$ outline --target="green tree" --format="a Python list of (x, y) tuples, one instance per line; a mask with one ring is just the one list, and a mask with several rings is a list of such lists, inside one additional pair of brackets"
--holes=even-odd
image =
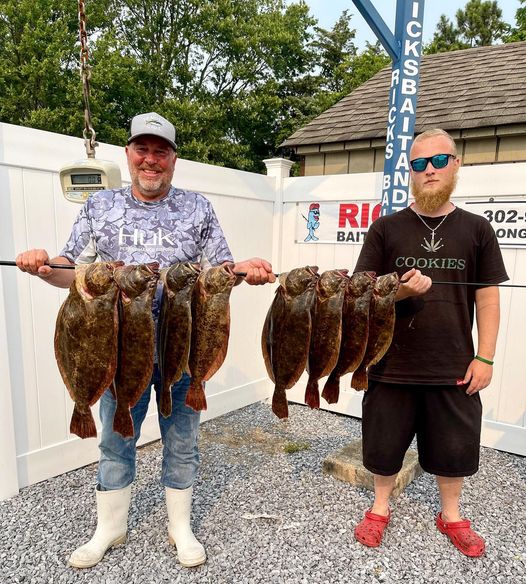
[(456, 10), (456, 26), (445, 15), (441, 16), (431, 43), (423, 49), (426, 54), (483, 46), (491, 45), (500, 40), (506, 39), (510, 26), (502, 20), (502, 11), (499, 7), (497, 1), (485, 0), (469, 0), (463, 9)]
[(470, 0), (466, 5), (464, 10), (460, 9), (456, 12), (457, 25), (462, 37), (464, 37), (471, 47), (480, 46), (488, 46), (503, 38), (509, 30), (509, 25), (502, 20), (502, 11), (499, 7), (497, 1)]
[(350, 58), (347, 62), (347, 67), (343, 94), (351, 93), (350, 92), (364, 83), (391, 62), (391, 60), (387, 53), (383, 50), (381, 43), (378, 41), (373, 44), (366, 42), (366, 49)]
[(78, 48), (76, 44), (78, 29), (75, 0), (3, 0), (0, 5), (0, 92), (2, 96), (0, 103), (0, 120), (53, 131), (70, 130), (82, 123), (82, 115), (76, 120), (71, 116), (72, 106), (75, 102), (73, 86), (78, 83)]
[[(130, 120), (138, 112), (157, 111), (175, 122), (181, 157), (249, 170), (262, 170), (262, 159), (277, 154), (280, 142), (377, 71), (388, 60), (377, 44), (358, 54), (353, 43), (354, 34), (348, 13), (344, 12), (331, 30), (320, 29), (303, 0), (290, 3), (284, 0), (91, 0), (85, 5), (90, 68), (90, 103), (93, 125), (99, 141), (120, 144), (125, 143)], [(81, 137), (84, 124), (84, 103), (79, 69), (78, 8), (76, 0), (0, 0), (0, 120)]]
[(461, 35), (460, 31), (449, 19), (446, 15), (441, 15), (432, 40), (424, 49), (424, 53), (428, 54), (445, 52), (462, 49), (469, 48), (469, 45), (461, 40)]
[(524, 6), (517, 9), (516, 14), (516, 26), (510, 29), (510, 34), (506, 37), (505, 42), (526, 41), (526, 0), (519, 0)]
[(312, 44), (313, 49), (317, 52), (321, 78), (320, 86), (324, 89), (334, 92), (341, 92), (344, 87), (349, 60), (356, 55), (357, 51), (353, 42), (356, 33), (355, 29), (351, 29), (349, 25), (350, 18), (348, 10), (344, 10), (331, 30), (327, 30), (320, 27), (315, 27), (316, 37)]
[(275, 153), (274, 133), (283, 105), (276, 96), (276, 87), (290, 79), (296, 79), (307, 73), (312, 64), (313, 57), (308, 45), (311, 35), (309, 28), (315, 23), (303, 2), (286, 6), (281, 0), (121, 0), (114, 7), (111, 26), (101, 35), (96, 44), (93, 86), (93, 94), (99, 97), (99, 105), (92, 108), (100, 123), (102, 140), (108, 134), (114, 139), (119, 133), (111, 127), (124, 127), (134, 112), (148, 108), (172, 117), (176, 121), (182, 157), (253, 170), (262, 168), (261, 158)]

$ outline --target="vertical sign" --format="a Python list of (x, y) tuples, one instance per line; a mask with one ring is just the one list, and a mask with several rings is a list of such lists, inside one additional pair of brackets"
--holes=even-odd
[(424, 7), (424, 0), (398, 0), (397, 9), (395, 35), (400, 47), (400, 58), (393, 62), (389, 102), (384, 171), (382, 190), (382, 215), (390, 214), (407, 207), (409, 194), (409, 152), (412, 141), (416, 116), (417, 97), (422, 40), (422, 27)]
[(393, 60), (389, 101), (385, 159), (381, 202), (383, 215), (391, 214), (408, 206), (409, 191), (409, 152), (414, 132), (422, 41), (422, 26), (425, 0), (397, 0), (395, 31), (394, 36), (370, 0), (352, 0)]

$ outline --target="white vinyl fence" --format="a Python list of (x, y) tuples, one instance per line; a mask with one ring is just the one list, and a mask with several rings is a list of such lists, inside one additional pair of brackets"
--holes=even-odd
[[(81, 440), (68, 432), (73, 403), (63, 384), (55, 362), (53, 340), (56, 314), (68, 291), (57, 289), (12, 267), (2, 267), (0, 271), (0, 499), (16, 494), (19, 488), (82, 466), (98, 459), (97, 439)], [(65, 163), (85, 158), (84, 143), (79, 139), (0, 123), (0, 260), (13, 260), (18, 252), (32, 248), (46, 248), (52, 256), (58, 253), (68, 236), (73, 221), (81, 206), (67, 201), (60, 190), (58, 171)], [(246, 259), (257, 255), (271, 259), (273, 255), (273, 231), (276, 178), (180, 160), (176, 164), (175, 184), (179, 187), (202, 192), (213, 204), (235, 258)], [(271, 286), (259, 287), (242, 284), (233, 289), (231, 300), (231, 332), (228, 355), (222, 368), (207, 385), (208, 409), (201, 418), (205, 420), (260, 400), (269, 394), (270, 388), (260, 350), (260, 335), (266, 311), (271, 302), (273, 291)], [(123, 148), (101, 145), (97, 150), (97, 158), (116, 161), (120, 165), (125, 183), (129, 181)], [(154, 399), (143, 427), (141, 442), (146, 443), (159, 437)], [(98, 411), (95, 405), (93, 414), (98, 421)]]
[[(0, 267), (0, 500), (16, 494), (20, 488), (98, 460), (97, 439), (81, 440), (68, 432), (73, 403), (62, 382), (54, 359), (53, 338), (56, 314), (67, 293), (10, 267)], [(288, 178), (289, 162), (277, 159), (266, 161), (269, 176), (259, 175), (181, 160), (177, 162), (174, 180), (176, 186), (201, 192), (211, 199), (236, 260), (259, 256), (272, 260), (275, 272), (313, 263), (323, 269), (354, 266), (361, 245), (302, 243), (307, 231), (298, 231), (298, 213), (307, 214), (310, 202), (358, 202), (378, 198), (381, 191), (381, 174)], [(53, 255), (61, 249), (80, 206), (63, 199), (57, 172), (64, 164), (85, 158), (83, 140), (0, 123), (0, 260), (13, 260), (19, 251), (42, 246)], [(207, 386), (208, 409), (202, 416), (203, 421), (268, 397), (272, 390), (261, 356), (260, 336), (265, 314), (272, 300), (275, 286), (253, 287), (242, 285), (235, 288), (231, 297), (232, 323), (228, 355), (223, 366)], [(483, 445), (526, 455), (526, 395), (522, 381), (522, 348), (526, 342), (526, 289), (503, 289), (501, 327), (493, 385), (483, 392), (484, 414)], [(461, 169), (458, 191), (459, 201), (487, 197), (520, 199), (525, 198), (526, 163)], [(504, 249), (506, 265), (513, 282), (526, 284), (526, 257), (524, 249)], [(360, 417), (361, 395), (345, 388), (337, 405), (324, 408)], [(96, 157), (119, 163), (125, 182), (129, 181), (123, 148), (100, 144)], [(143, 428), (142, 443), (159, 438), (155, 406), (153, 402)], [(292, 400), (303, 401), (304, 382), (288, 393)]]

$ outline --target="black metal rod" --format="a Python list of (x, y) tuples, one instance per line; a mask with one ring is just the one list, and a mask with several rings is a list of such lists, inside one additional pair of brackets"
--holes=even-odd
[(494, 284), (470, 282), (458, 282), (436, 281), (432, 281), (432, 285), (439, 284), (452, 285), (456, 285), (460, 286), (463, 285), (468, 286), (489, 287), (494, 286), (499, 287), (522, 288), (526, 288), (526, 285), (514, 284)]
[[(46, 265), (52, 268), (65, 269), (75, 269), (76, 265), (74, 264), (67, 265), (65, 264), (50, 264), (46, 263), (45, 265)], [(17, 265), (15, 261), (10, 261), (0, 260), (0, 266), (14, 266), (16, 267)]]
[[(432, 285), (448, 285), (467, 286), (490, 287), (492, 286), (501, 287), (526, 288), (526, 285), (514, 284), (490, 284), (486, 283), (466, 282), (437, 281), (432, 280)], [(410, 280), (400, 280), (400, 284), (405, 284)]]
[[(245, 277), (247, 276), (247, 272), (234, 272), (235, 275), (239, 277)], [(273, 274), (275, 277), (279, 277), (280, 275), (279, 273), (275, 273)]]
[[(47, 263), (44, 264), (54, 269), (56, 268), (61, 269), (75, 269), (76, 264), (69, 264), (71, 265), (63, 264), (52, 264)], [(0, 260), (0, 266), (9, 266), (16, 267), (17, 265), (15, 261)], [(245, 272), (235, 272), (235, 276), (246, 277), (247, 273)], [(280, 274), (275, 274), (276, 278)]]
[[(514, 288), (526, 288), (526, 285), (516, 284), (493, 284), (470, 282), (459, 282), (437, 281), (432, 280), (432, 285), (446, 285), (469, 286), (488, 287), (492, 286)], [(54, 269), (75, 269), (76, 265), (74, 264), (69, 265), (61, 264), (45, 264)], [(17, 265), (15, 261), (0, 260), (0, 266), (12, 266), (16, 267)], [(235, 276), (243, 277), (247, 277), (247, 272), (235, 272)], [(408, 280), (401, 280), (400, 283), (406, 283)], [(274, 274), (277, 278), (281, 274)]]

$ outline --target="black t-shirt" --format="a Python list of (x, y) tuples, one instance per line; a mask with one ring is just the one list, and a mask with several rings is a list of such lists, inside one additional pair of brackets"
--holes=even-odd
[[(433, 280), (451, 282), (475, 282), (487, 284), (498, 284), (508, 279), (495, 233), (487, 219), (456, 207), (439, 226), (444, 217), (423, 217), (429, 227), (436, 230), (433, 242), (431, 232), (410, 207), (395, 214), (379, 218), (371, 225), (354, 271), (373, 270), (379, 275), (396, 271), (401, 276), (412, 268), (416, 268)], [(452, 385), (462, 378), (474, 355), (472, 332), (476, 286), (445, 285), (435, 284), (425, 295), (406, 299), (396, 303), (396, 322), (392, 344), (383, 359), (369, 370), (369, 379), (394, 383)]]

